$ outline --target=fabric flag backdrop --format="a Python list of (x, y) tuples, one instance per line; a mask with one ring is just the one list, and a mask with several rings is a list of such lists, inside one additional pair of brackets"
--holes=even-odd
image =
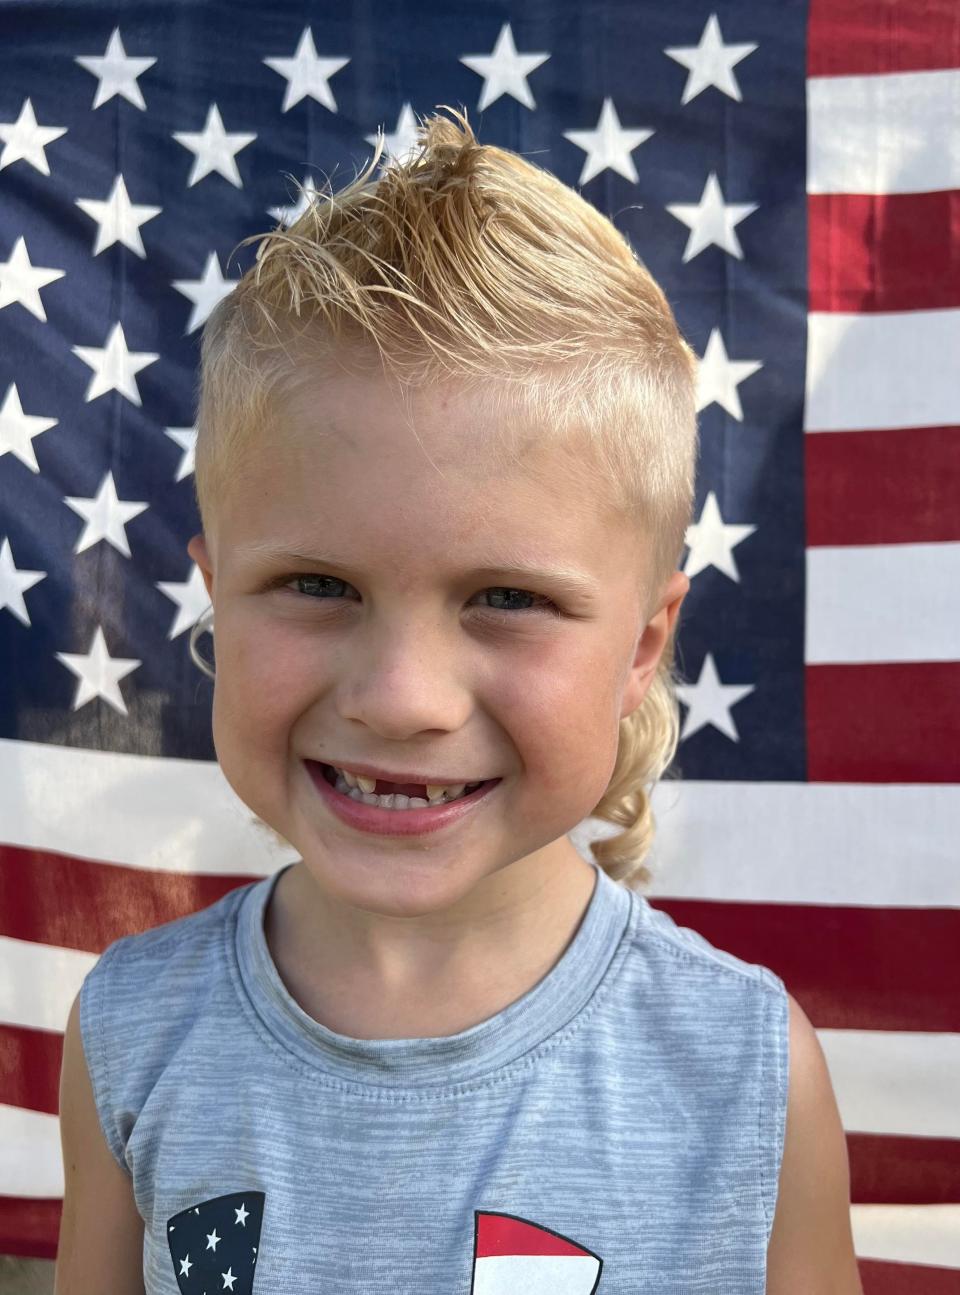
[[(816, 1025), (837, 1093), (850, 1153), (853, 1234), (866, 1292), (926, 1294), (960, 1290), (960, 880), (960, 506), (960, 13), (955, 0), (843, 0), (788, 3), (543, 0), (532, 6), (471, 3), (451, 22), (447, 5), (339, 7), (240, 3), (78, 3), (0, 7), (0, 1254), (54, 1258), (63, 1200), (57, 1088), (66, 1016), (84, 975), (110, 941), (198, 909), (297, 856), (268, 842), (218, 771), (209, 728), (212, 687), (189, 658), (188, 633), (209, 603), (185, 544), (199, 528), (192, 480), (197, 350), (204, 319), (254, 259), (237, 241), (299, 214), (289, 173), (312, 189), (343, 184), (370, 155), (378, 126), (395, 156), (413, 143), (414, 114), (463, 103), (482, 141), (507, 145), (557, 173), (615, 221), (662, 283), (698, 356), (702, 446), (695, 516), (683, 561), (692, 583), (680, 636), (684, 724), (675, 780), (659, 787), (653, 901), (720, 947), (775, 969)], [(615, 830), (587, 819), (572, 835), (578, 845)]]

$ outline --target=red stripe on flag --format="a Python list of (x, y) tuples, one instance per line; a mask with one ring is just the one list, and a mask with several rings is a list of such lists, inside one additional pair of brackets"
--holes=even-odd
[(960, 64), (960, 6), (956, 0), (854, 0), (811, 0), (809, 8), (807, 68), (809, 76), (865, 75), (953, 68)]
[(806, 534), (808, 547), (873, 544), (957, 542), (960, 538), (960, 430), (954, 426), (809, 433), (805, 438)]
[(944, 986), (960, 984), (960, 943), (957, 939), (957, 912), (953, 909), (689, 900), (657, 898), (649, 901), (652, 907), (665, 911), (679, 924), (694, 929), (715, 946), (746, 961), (766, 966), (779, 975), (817, 1028), (913, 1031), (942, 1033), (960, 1031), (960, 996), (944, 992)]
[(851, 1177), (851, 1201), (860, 1204), (896, 1204), (909, 1205), (954, 1204), (960, 1199), (960, 1139), (886, 1135), (853, 1132), (846, 1135)]
[[(960, 780), (960, 662), (918, 661), (914, 662), (807, 665), (805, 672), (808, 778), (810, 782), (895, 783), (954, 783)], [(930, 985), (930, 995), (943, 997), (943, 983), (960, 983), (960, 979)], [(959, 1018), (950, 1029), (960, 1029)]]
[(59, 1087), (64, 1035), (58, 1031), (34, 1029), (0, 1022), (0, 1104), (19, 1107), (41, 1113), (59, 1115)]
[(875, 312), (949, 308), (960, 306), (960, 191), (946, 191), (884, 195), (862, 194), (808, 194), (808, 225), (809, 311), (814, 312)]
[(0, 1256), (23, 1256), (42, 1259), (56, 1260), (63, 1203), (62, 1198), (25, 1198), (10, 1196), (0, 1196)]
[(948, 1269), (920, 1264), (889, 1262), (857, 1258), (858, 1268), (865, 1295), (958, 1295), (958, 1274), (956, 1269)]
[(209, 874), (164, 871), (110, 864), (3, 844), (0, 848), (0, 935), (99, 954), (117, 938), (158, 926), (209, 906), (234, 888), (258, 879), (249, 875)]

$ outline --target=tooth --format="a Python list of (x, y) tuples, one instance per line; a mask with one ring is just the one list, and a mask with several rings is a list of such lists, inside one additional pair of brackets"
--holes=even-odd
[(351, 788), (357, 787), (357, 779), (355, 775), (349, 772), (341, 770), (336, 770), (344, 779)]
[(466, 784), (445, 786), (439, 785), (426, 785), (427, 799), (431, 801), (439, 800), (446, 791), (448, 800), (452, 800), (460, 796), (464, 791)]
[(363, 793), (371, 793), (375, 792), (377, 780), (357, 775), (356, 782)]

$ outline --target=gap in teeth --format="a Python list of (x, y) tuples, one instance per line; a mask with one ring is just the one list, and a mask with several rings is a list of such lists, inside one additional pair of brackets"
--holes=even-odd
[(385, 795), (363, 790), (363, 784), (369, 785), (372, 781), (374, 788), (377, 781), (351, 774), (330, 765), (336, 777), (335, 785), (337, 790), (355, 800), (368, 804), (390, 809), (402, 810), (410, 808), (421, 808), (449, 803), (464, 797), (480, 786), (481, 782), (469, 783), (451, 787), (440, 787), (426, 788), (428, 793), (432, 790), (435, 794), (427, 799), (420, 797), (409, 797), (401, 793)]

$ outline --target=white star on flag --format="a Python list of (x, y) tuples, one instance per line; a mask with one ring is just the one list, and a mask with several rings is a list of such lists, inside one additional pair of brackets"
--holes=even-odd
[(0, 457), (9, 452), (15, 454), (34, 474), (40, 471), (32, 444), (32, 438), (57, 425), (59, 420), (24, 413), (16, 383), (11, 383), (7, 390), (0, 413)]
[(714, 244), (741, 260), (744, 256), (733, 227), (757, 209), (757, 204), (725, 204), (722, 192), (715, 173), (711, 171), (704, 187), (699, 204), (667, 204), (667, 210), (691, 230), (682, 259), (684, 264), (706, 248)]
[(289, 207), (277, 207), (267, 208), (268, 212), (274, 221), (279, 222), (286, 228), (292, 226), (314, 202), (319, 192), (316, 187), (313, 175), (305, 175), (298, 191), (297, 203)]
[(186, 187), (191, 187), (211, 172), (216, 171), (236, 187), (243, 187), (235, 159), (235, 154), (258, 138), (256, 133), (227, 133), (217, 105), (213, 102), (209, 109), (203, 132), (174, 132), (172, 137), (196, 155)]
[(146, 105), (136, 78), (156, 63), (158, 59), (151, 57), (131, 57), (126, 54), (119, 28), (115, 27), (109, 39), (105, 54), (101, 56), (76, 56), (74, 60), (79, 65), (99, 78), (98, 88), (92, 105), (93, 111), (119, 93), (138, 109), (145, 111)]
[(622, 127), (613, 100), (605, 97), (595, 130), (563, 131), (564, 137), (587, 152), (578, 182), (581, 186), (606, 169), (612, 169), (635, 184), (639, 178), (630, 152), (651, 137), (654, 131), (650, 129)]
[(724, 524), (715, 493), (711, 490), (707, 495), (699, 520), (687, 527), (685, 541), (690, 550), (683, 571), (689, 579), (711, 565), (736, 582), (741, 581), (732, 550), (756, 530), (756, 525)]
[(167, 640), (171, 641), (184, 631), (191, 628), (199, 618), (210, 606), (210, 600), (203, 577), (202, 572), (197, 564), (193, 562), (189, 578), (186, 582), (158, 581), (155, 585), (160, 591), (178, 605), (177, 615), (167, 635)]
[(84, 398), (87, 403), (112, 390), (118, 390), (139, 408), (142, 404), (135, 376), (139, 371), (160, 358), (159, 353), (133, 352), (128, 351), (122, 326), (119, 321), (113, 325), (105, 347), (90, 347), (72, 346), (71, 350), (95, 371)]
[(40, 126), (37, 122), (30, 98), (25, 98), (17, 122), (0, 122), (0, 139), (6, 143), (0, 155), (0, 171), (18, 160), (26, 160), (46, 177), (51, 176), (44, 150), (46, 146), (67, 133), (67, 128)]
[(64, 502), (86, 521), (86, 525), (73, 551), (77, 555), (102, 539), (108, 541), (125, 557), (130, 558), (131, 554), (124, 525), (150, 507), (147, 502), (119, 501), (112, 472), (108, 471), (102, 480), (96, 496), (92, 498), (80, 497), (65, 497)]
[(516, 48), (510, 24), (506, 22), (501, 29), (493, 51), (488, 55), (467, 55), (459, 58), (466, 66), (486, 79), (478, 105), (478, 110), (482, 111), (506, 93), (511, 95), (527, 108), (533, 109), (536, 105), (526, 79), (528, 75), (550, 58), (550, 53), (519, 54)]
[(737, 389), (739, 384), (763, 367), (762, 362), (753, 360), (735, 361), (730, 360), (719, 328), (713, 327), (705, 352), (697, 367), (697, 386), (696, 409), (698, 413), (716, 401), (733, 417), (739, 421), (743, 421), (743, 413)]
[(0, 552), (0, 610), (6, 608), (28, 628), (32, 625), (22, 594), (48, 575), (47, 571), (37, 571), (24, 568), (17, 568), (14, 562), (11, 545), (8, 537), (4, 537)]
[(712, 654), (707, 652), (696, 684), (678, 684), (676, 689), (679, 699), (689, 708), (680, 733), (680, 741), (684, 740), (708, 724), (712, 725), (731, 740), (738, 742), (739, 736), (730, 712), (730, 708), (754, 691), (754, 685), (727, 685), (720, 682)]
[(182, 454), (174, 481), (179, 482), (195, 471), (195, 447), (198, 433), (196, 427), (169, 427), (164, 429), (166, 435), (180, 447)]
[(100, 697), (126, 717), (128, 712), (119, 688), (119, 681), (142, 664), (139, 659), (111, 658), (107, 649), (102, 627), (97, 624), (89, 654), (73, 654), (58, 652), (54, 655), (78, 677), (79, 683), (72, 707), (74, 712), (93, 699)]
[(94, 257), (118, 241), (143, 259), (147, 256), (139, 233), (140, 226), (160, 214), (163, 208), (146, 205), (136, 205), (131, 203), (122, 174), (117, 174), (112, 190), (106, 200), (76, 198), (76, 205), (98, 224), (98, 233), (93, 252)]
[(40, 295), (40, 289), (65, 276), (65, 271), (49, 267), (33, 266), (30, 260), (24, 236), (20, 235), (15, 242), (9, 260), (0, 263), (0, 309), (16, 301), (42, 322), (48, 321)]
[(711, 14), (706, 23), (698, 45), (694, 47), (671, 47), (663, 49), (665, 54), (690, 70), (682, 97), (682, 104), (686, 104), (707, 88), (713, 86), (737, 101), (742, 101), (742, 96), (733, 71), (735, 65), (758, 48), (757, 44), (751, 43), (725, 45), (716, 14)]
[(351, 60), (346, 57), (328, 57), (318, 56), (311, 29), (308, 25), (303, 31), (293, 57), (270, 57), (262, 59), (265, 64), (288, 80), (281, 111), (286, 112), (308, 95), (333, 112), (337, 111), (336, 101), (328, 83), (330, 77), (347, 65)]
[(184, 332), (184, 336), (189, 335), (204, 323), (219, 301), (230, 294), (236, 286), (237, 280), (226, 280), (223, 276), (217, 254), (211, 251), (207, 257), (202, 278), (198, 280), (181, 280), (172, 282), (172, 286), (195, 304)]
[[(389, 159), (400, 161), (404, 160), (408, 154), (415, 150), (417, 143), (417, 120), (411, 104), (405, 101), (401, 109), (394, 132), (390, 133), (384, 132), (384, 147)], [(364, 136), (365, 141), (375, 146), (378, 138), (377, 134)]]

